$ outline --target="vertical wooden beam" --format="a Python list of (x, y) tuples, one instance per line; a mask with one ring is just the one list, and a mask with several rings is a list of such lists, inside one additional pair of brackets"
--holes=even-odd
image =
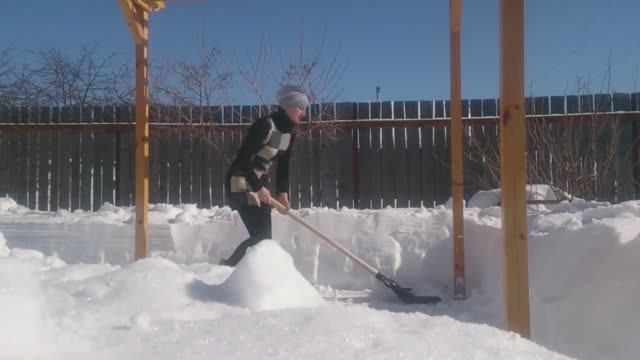
[(464, 237), (463, 205), (464, 182), (463, 175), (463, 150), (461, 86), (461, 64), (460, 33), (462, 0), (450, 0), (450, 64), (451, 86), (451, 129), (450, 133), (451, 155), (451, 168), (453, 207), (453, 229), (454, 237), (453, 242), (454, 278), (454, 299), (466, 299), (465, 272)]
[(530, 327), (526, 206), (526, 166), (525, 162), (526, 132), (524, 97), (524, 0), (500, 0), (500, 61), (501, 71), (500, 132), (502, 225), (504, 248), (504, 276), (505, 316), (507, 329), (518, 333), (526, 338), (530, 338)]
[(147, 256), (148, 230), (148, 216), (149, 186), (148, 177), (149, 167), (148, 163), (149, 155), (149, 136), (148, 77), (148, 12), (135, 5), (135, 17), (142, 30), (142, 41), (136, 43), (136, 95), (135, 118), (136, 122), (135, 127), (135, 149), (136, 153), (135, 162), (135, 190), (136, 222), (135, 259), (138, 260)]

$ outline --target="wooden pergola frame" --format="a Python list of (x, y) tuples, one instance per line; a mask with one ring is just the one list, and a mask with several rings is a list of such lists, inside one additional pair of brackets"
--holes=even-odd
[(454, 299), (466, 299), (465, 263), (464, 246), (463, 196), (464, 192), (463, 165), (463, 149), (461, 83), (461, 62), (460, 35), (462, 4), (462, 0), (450, 0), (450, 60), (451, 90), (451, 124), (450, 128), (452, 193), (453, 205), (453, 266)]
[[(500, 0), (500, 158), (502, 223), (504, 254), (503, 278), (504, 284), (505, 316), (507, 330), (514, 331), (526, 338), (530, 338), (530, 319), (529, 296), (526, 200), (526, 127), (524, 93), (524, 0)], [(453, 215), (453, 228), (454, 298), (461, 299), (466, 298), (464, 263), (463, 184), (463, 152), (461, 106), (460, 32), (462, 0), (450, 0), (451, 124), (451, 156)]]
[(525, 115), (524, 86), (524, 0), (500, 0), (500, 157), (502, 224), (504, 254), (503, 279), (504, 283), (505, 315), (507, 329), (518, 333), (526, 338), (530, 338), (530, 323), (527, 232), (526, 199), (526, 152), (527, 130)]
[(135, 44), (135, 70), (136, 74), (135, 97), (135, 199), (136, 211), (135, 234), (135, 245), (134, 256), (136, 260), (147, 257), (148, 248), (148, 216), (149, 186), (148, 177), (149, 167), (148, 163), (149, 157), (149, 84), (148, 39), (149, 35), (148, 20), (150, 11), (159, 11), (165, 7), (164, 0), (118, 0), (129, 28)]
[[(500, 100), (500, 142), (502, 205), (502, 227), (504, 243), (504, 268), (505, 314), (507, 329), (518, 332), (525, 337), (530, 337), (526, 204), (526, 166), (525, 162), (526, 132), (524, 97), (524, 0), (501, 0), (500, 5)], [(148, 172), (149, 142), (148, 27), (148, 19), (150, 11), (159, 11), (165, 7), (165, 0), (118, 0), (135, 43), (136, 63), (135, 120), (135, 202), (136, 206), (135, 245), (135, 260), (147, 257), (148, 239), (148, 205), (149, 195)], [(461, 104), (460, 36), (462, 0), (450, 0), (451, 110), (451, 148), (454, 244), (453, 258), (454, 268), (454, 298), (466, 299), (463, 212), (463, 153)]]

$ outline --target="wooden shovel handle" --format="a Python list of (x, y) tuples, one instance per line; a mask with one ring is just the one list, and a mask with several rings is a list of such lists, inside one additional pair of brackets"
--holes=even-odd
[(306, 228), (327, 242), (352, 260), (357, 263), (363, 267), (368, 271), (374, 275), (378, 275), (379, 271), (358, 257), (349, 250), (327, 236), (315, 227), (309, 224), (296, 214), (286, 209), (286, 207), (276, 200), (270, 197), (269, 201), (269, 205), (292, 218)]

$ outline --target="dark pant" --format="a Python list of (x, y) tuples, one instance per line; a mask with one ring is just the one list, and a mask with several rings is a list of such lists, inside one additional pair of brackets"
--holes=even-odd
[(243, 258), (248, 248), (253, 246), (265, 239), (270, 239), (272, 235), (271, 218), (271, 208), (263, 203), (261, 207), (245, 205), (240, 206), (237, 210), (249, 233), (250, 237), (241, 243), (230, 257), (223, 263), (228, 266), (236, 266), (239, 261)]

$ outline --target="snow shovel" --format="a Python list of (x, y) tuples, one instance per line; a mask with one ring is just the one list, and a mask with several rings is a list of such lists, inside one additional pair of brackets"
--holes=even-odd
[(285, 206), (273, 198), (269, 198), (270, 206), (287, 215), (306, 228), (327, 242), (332, 246), (341, 252), (349, 258), (363, 267), (373, 275), (387, 287), (391, 289), (405, 304), (434, 304), (441, 301), (441, 298), (436, 296), (420, 296), (413, 294), (411, 288), (402, 287), (395, 281), (385, 276), (381, 272), (358, 257), (349, 250), (325, 235), (316, 228), (306, 222), (296, 214), (287, 210)]

